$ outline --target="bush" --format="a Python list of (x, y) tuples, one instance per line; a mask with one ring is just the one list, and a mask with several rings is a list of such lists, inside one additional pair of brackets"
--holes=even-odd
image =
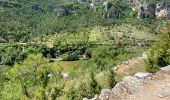
[(72, 77), (76, 77), (77, 75), (76, 71), (73, 70), (69, 72), (69, 76)]
[(168, 34), (165, 34), (163, 38), (160, 39), (160, 41), (156, 42), (149, 51), (148, 58), (146, 61), (146, 69), (147, 71), (152, 73), (156, 72), (159, 68), (159, 67), (163, 67), (169, 65), (170, 63), (170, 42), (169, 44), (170, 38), (170, 33), (166, 33)]
[(109, 87), (112, 88), (117, 84), (115, 83), (117, 83), (115, 79), (115, 75), (114, 71), (110, 70), (109, 73), (108, 78), (109, 78), (108, 82), (109, 80)]

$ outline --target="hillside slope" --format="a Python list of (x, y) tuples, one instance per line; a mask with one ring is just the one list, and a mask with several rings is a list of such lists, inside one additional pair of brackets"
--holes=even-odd
[[(162, 68), (160, 68), (160, 72), (159, 70), (156, 74), (144, 73), (140, 72), (136, 74), (134, 75), (136, 76), (128, 76), (124, 77), (123, 81), (117, 84), (112, 90), (106, 89), (104, 89), (102, 90), (100, 95), (98, 96), (94, 96), (96, 97), (92, 99), (95, 100), (170, 100), (170, 64), (169, 66)], [(84, 100), (86, 100), (85, 98)]]

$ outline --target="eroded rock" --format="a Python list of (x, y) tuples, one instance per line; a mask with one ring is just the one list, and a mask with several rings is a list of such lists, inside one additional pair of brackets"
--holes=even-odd
[(152, 75), (151, 73), (143, 72), (139, 72), (134, 75), (135, 77), (140, 79), (148, 77)]

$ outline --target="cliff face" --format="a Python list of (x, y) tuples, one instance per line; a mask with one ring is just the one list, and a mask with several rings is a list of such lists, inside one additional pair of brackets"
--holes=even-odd
[[(96, 11), (96, 7), (99, 7), (101, 9), (103, 5), (103, 9), (99, 11), (103, 14), (100, 16), (107, 19), (116, 18), (127, 17), (129, 17), (122, 14), (128, 13), (132, 13), (132, 14), (137, 16), (140, 19), (148, 19), (163, 18), (170, 19), (170, 3), (166, 2), (150, 3), (152, 2), (144, 2), (144, 0), (123, 0), (123, 2), (119, 2), (119, 0), (110, 1), (100, 0), (77, 0), (78, 3), (83, 4), (78, 6), (81, 8), (82, 6), (86, 6), (87, 9), (83, 9), (86, 10), (85, 12), (89, 10), (88, 8), (91, 8), (93, 11), (93, 7), (95, 12)], [(59, 16), (68, 16), (69, 14), (69, 12), (74, 11), (70, 9), (72, 9), (76, 10), (75, 8), (71, 7), (70, 7), (63, 5), (64, 6), (60, 6), (57, 10), (58, 11), (57, 14)], [(80, 11), (81, 13), (81, 10)]]
[[(96, 95), (92, 100), (170, 100), (170, 65), (168, 66), (159, 69), (161, 70), (159, 71), (155, 74), (141, 72), (137, 73), (133, 76), (128, 76), (124, 77), (122, 82), (117, 83), (115, 87), (111, 90), (107, 89), (104, 89), (102, 90), (100, 95)], [(85, 99), (83, 100), (87, 100), (89, 99)]]
[(138, 12), (138, 16), (137, 17), (141, 19), (148, 18), (154, 19), (155, 18), (165, 18), (170, 19), (170, 15), (169, 17), (170, 13), (170, 4), (168, 3), (162, 2), (160, 2), (155, 4), (153, 3), (145, 3), (141, 5)]

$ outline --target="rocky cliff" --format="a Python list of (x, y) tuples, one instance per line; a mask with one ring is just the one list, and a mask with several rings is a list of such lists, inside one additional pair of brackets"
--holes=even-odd
[(170, 3), (163, 2), (159, 2), (157, 3), (144, 3), (140, 5), (138, 12), (138, 16), (137, 17), (141, 19), (148, 18), (152, 19), (157, 18), (165, 18), (170, 19), (170, 15), (169, 17), (170, 13)]

